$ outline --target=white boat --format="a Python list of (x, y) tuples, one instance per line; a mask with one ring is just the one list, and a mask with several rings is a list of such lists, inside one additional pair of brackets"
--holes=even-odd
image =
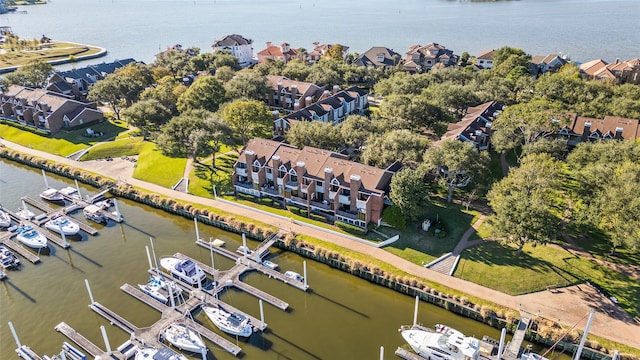
[(42, 199), (53, 202), (59, 202), (64, 200), (64, 198), (62, 194), (57, 191), (59, 190), (52, 188), (48, 188), (39, 195)]
[(46, 237), (42, 234), (34, 229), (29, 225), (24, 225), (16, 230), (17, 234), (17, 240), (29, 247), (37, 249), (46, 248), (48, 244)]
[(86, 360), (87, 356), (79, 350), (72, 345), (67, 342), (63, 342), (63, 346), (62, 348), (64, 353), (66, 357), (71, 359), (74, 360)]
[(278, 264), (275, 263), (268, 260), (263, 260), (262, 263), (264, 266), (273, 270), (276, 270), (278, 268)]
[(161, 288), (160, 282), (153, 278), (151, 278), (147, 284), (138, 284), (139, 289), (146, 294), (163, 303), (166, 304), (168, 300), (167, 296), (161, 291), (162, 287)]
[(60, 234), (69, 235), (74, 235), (78, 233), (80, 229), (78, 224), (70, 220), (65, 216), (60, 216), (47, 221), (44, 225), (44, 227), (50, 230)]
[(113, 206), (113, 204), (111, 200), (107, 199), (103, 200), (102, 200), (95, 203), (93, 204), (104, 210), (106, 210)]
[(58, 191), (60, 194), (72, 197), (79, 197), (78, 192), (79, 191), (75, 188), (70, 186), (63, 188)]
[(6, 228), (11, 226), (11, 219), (8, 213), (5, 211), (0, 207), (0, 227)]
[(400, 330), (402, 336), (412, 349), (422, 357), (444, 360), (474, 360), (478, 358), (480, 347), (480, 340), (473, 337), (466, 336), (459, 331), (443, 325), (436, 325), (434, 330), (418, 326), (403, 326)]
[(200, 267), (190, 259), (183, 260), (173, 257), (160, 258), (160, 265), (166, 270), (172, 274), (172, 276), (192, 286), (197, 286), (206, 279), (206, 275)]
[(26, 220), (30, 220), (36, 215), (25, 206), (22, 206), (24, 207), (20, 207), (16, 212), (16, 215), (21, 218)]
[(210, 320), (221, 330), (229, 334), (244, 337), (248, 337), (253, 333), (253, 329), (250, 323), (250, 319), (239, 313), (231, 313), (218, 306), (212, 305), (203, 305), (202, 309)]
[(182, 350), (197, 353), (207, 352), (206, 345), (197, 332), (183, 323), (175, 322), (163, 330), (162, 334), (165, 339), (174, 346)]
[(144, 347), (137, 350), (135, 356), (134, 360), (188, 360), (187, 357), (168, 348), (164, 347), (158, 349), (151, 347)]
[(214, 246), (221, 247), (225, 245), (225, 241), (216, 238), (216, 239), (213, 240), (212, 245)]
[(245, 255), (245, 251), (246, 251), (246, 255), (249, 256), (253, 254), (253, 251), (249, 249), (250, 248), (243, 246), (241, 246), (235, 251), (240, 254)]
[(304, 277), (301, 275), (293, 271), (286, 271), (284, 275), (288, 278), (296, 281), (301, 282), (304, 280)]
[(0, 267), (6, 269), (15, 268), (19, 267), (21, 263), (18, 257), (14, 253), (4, 246), (0, 245)]
[(97, 206), (92, 204), (87, 206), (83, 209), (83, 213), (86, 218), (95, 222), (100, 223), (106, 223), (107, 221), (107, 217), (103, 214), (103, 209)]

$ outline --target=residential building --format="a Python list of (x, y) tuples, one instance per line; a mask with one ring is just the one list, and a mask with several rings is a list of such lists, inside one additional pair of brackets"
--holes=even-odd
[(406, 54), (406, 58), (403, 65), (405, 69), (410, 72), (426, 72), (437, 64), (441, 64), (446, 67), (458, 65), (459, 56), (454, 54), (452, 50), (447, 49), (442, 45), (433, 42), (425, 45), (414, 45), (410, 47)]
[(578, 116), (573, 113), (570, 117), (569, 125), (561, 128), (558, 132), (557, 137), (568, 140), (568, 145), (573, 146), (577, 145), (579, 142), (607, 140), (617, 140), (640, 139), (640, 121), (637, 119), (630, 119), (612, 116), (607, 116), (603, 119), (598, 119)]
[(115, 72), (116, 70), (136, 61), (131, 58), (121, 60), (117, 60), (113, 62), (90, 65), (86, 67), (64, 71), (56, 71), (49, 80), (47, 90), (66, 95), (74, 96), (78, 99), (84, 99), (88, 92), (89, 87), (98, 81), (104, 79), (107, 75)]
[(368, 98), (368, 94), (362, 89), (356, 86), (340, 91), (338, 86), (334, 86), (332, 92), (325, 90), (319, 100), (306, 107), (292, 113), (286, 114), (275, 120), (274, 125), (274, 135), (282, 135), (295, 123), (299, 121), (320, 121), (333, 124), (338, 124), (345, 120), (347, 116), (354, 114), (363, 114), (369, 105)]
[(71, 97), (42, 89), (36, 89), (12, 85), (0, 96), (0, 117), (48, 131), (53, 135), (63, 128), (72, 128), (104, 120), (103, 113), (95, 108), (95, 104), (86, 103), (75, 100)]
[(621, 61), (618, 58), (614, 63), (610, 64), (601, 59), (592, 60), (579, 66), (581, 76), (586, 79), (609, 80), (621, 84), (625, 83), (640, 84), (640, 59), (636, 58), (636, 59)]
[(493, 67), (493, 58), (495, 50), (487, 50), (489, 51), (484, 51), (479, 54), (476, 59), (476, 65), (482, 69), (492, 69)]
[(387, 196), (394, 169), (385, 170), (351, 161), (346, 156), (329, 151), (311, 147), (300, 149), (284, 143), (255, 137), (247, 143), (234, 166), (232, 179), (236, 192), (257, 197), (268, 197), (281, 201), (285, 204), (297, 206), (305, 209), (310, 213), (320, 214), (333, 221), (341, 221), (364, 228), (371, 222), (379, 222), (385, 203), (389, 203)]
[(579, 69), (581, 76), (587, 79), (610, 80), (615, 80), (615, 76), (607, 67), (608, 64), (602, 59), (597, 59), (584, 63), (579, 66)]
[(399, 64), (402, 58), (400, 54), (392, 50), (385, 47), (372, 47), (354, 60), (354, 64), (358, 66), (362, 66), (378, 68), (387, 69), (393, 68)]
[(530, 69), (531, 74), (536, 77), (543, 74), (547, 72), (554, 72), (558, 71), (561, 67), (570, 62), (570, 60), (564, 56), (553, 54), (545, 56), (535, 56), (529, 61)]
[(319, 44), (319, 42), (313, 42), (314, 47), (312, 51), (308, 53), (307, 58), (308, 63), (314, 63), (318, 61), (327, 54), (328, 51), (334, 46), (340, 46), (342, 50), (342, 56), (343, 60), (347, 59), (349, 47), (344, 45), (338, 44)]
[(286, 43), (283, 43), (279, 46), (275, 46), (270, 42), (266, 42), (266, 48), (258, 52), (258, 62), (261, 63), (265, 62), (268, 59), (274, 60), (278, 60), (286, 63), (296, 58), (298, 54), (297, 50), (290, 47), (290, 44)]
[(446, 141), (456, 139), (465, 142), (472, 142), (478, 150), (488, 150), (490, 147), (490, 142), (492, 123), (505, 107), (496, 101), (491, 101), (474, 107), (469, 107), (461, 121), (454, 123), (448, 125), (447, 132), (432, 146), (437, 146)]
[(276, 110), (283, 113), (289, 113), (297, 111), (310, 105), (319, 100), (324, 93), (325, 87), (306, 82), (292, 80), (284, 76), (268, 75), (267, 81), (272, 90), (267, 97), (267, 103), (271, 110)]
[(253, 41), (237, 34), (230, 34), (218, 39), (212, 44), (213, 52), (222, 51), (227, 51), (237, 58), (241, 67), (246, 67), (255, 63), (253, 56), (253, 47), (252, 45)]

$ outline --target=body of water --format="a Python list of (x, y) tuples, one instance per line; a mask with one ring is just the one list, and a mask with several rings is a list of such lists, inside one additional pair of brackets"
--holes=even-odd
[[(54, 326), (63, 321), (69, 324), (100, 347), (104, 348), (99, 326), (106, 326), (112, 349), (129, 338), (126, 333), (111, 325), (87, 307), (90, 301), (83, 279), (89, 279), (95, 300), (114, 310), (138, 326), (148, 326), (159, 319), (159, 313), (118, 289), (125, 283), (134, 285), (146, 282), (148, 265), (145, 248), (153, 237), (157, 256), (170, 255), (179, 251), (205, 263), (210, 263), (210, 253), (194, 244), (195, 232), (192, 221), (121, 199), (118, 206), (126, 219), (124, 223), (98, 227), (99, 235), (70, 240), (73, 246), (66, 251), (50, 243), (50, 255), (41, 255), (41, 264), (33, 265), (23, 259), (23, 267), (17, 271), (8, 271), (8, 278), (0, 282), (0, 359), (16, 358), (14, 351), (16, 346), (6, 323), (13, 322), (22, 343), (32, 347), (37, 353), (50, 355), (60, 350), (62, 342), (69, 340), (54, 331)], [(385, 347), (387, 359), (395, 358), (393, 351), (404, 342), (397, 330), (400, 325), (412, 323), (414, 299), (312, 261), (307, 261), (310, 292), (304, 292), (258, 273), (249, 273), (243, 280), (290, 303), (290, 310), (285, 312), (265, 303), (265, 320), (270, 328), (263, 334), (254, 334), (249, 341), (239, 343), (247, 359), (377, 359), (380, 345)], [(17, 210), (22, 196), (37, 198), (44, 185), (40, 171), (0, 160), (0, 201), (6, 209)], [(442, 323), (452, 326), (469, 335), (499, 337), (498, 330), (448, 312), (436, 306), (420, 303), (419, 321), (427, 326)], [(241, 291), (229, 290), (222, 294), (223, 300), (258, 318), (260, 313), (257, 299)], [(274, 253), (270, 259), (279, 264), (281, 269), (302, 272), (303, 258), (295, 254), (272, 249)], [(242, 243), (239, 236), (211, 227), (200, 225), (200, 237), (225, 239), (227, 248), (234, 249)], [(209, 343), (209, 359), (231, 359), (235, 357)], [(56, 188), (72, 185), (69, 180), (48, 175), (49, 185)], [(234, 265), (231, 261), (215, 255), (216, 268), (225, 270)], [(195, 319), (233, 341), (231, 337), (219, 332), (201, 312)], [(85, 221), (80, 212), (73, 215), (78, 221)], [(96, 190), (82, 187), (83, 195)], [(249, 245), (254, 248), (258, 243), (251, 241)]]
[(277, 44), (288, 42), (293, 47), (311, 49), (315, 40), (321, 43), (340, 43), (350, 47), (350, 52), (363, 52), (372, 46), (386, 46), (404, 55), (410, 45), (436, 42), (446, 46), (458, 54), (466, 51), (473, 55), (485, 50), (496, 49), (505, 45), (521, 48), (533, 55), (568, 54), (574, 61), (583, 62), (598, 58), (611, 62), (617, 58), (628, 59), (640, 57), (640, 0), (527, 0), (482, 2), (455, 0), (358, 0), (347, 2), (340, 0), (171, 0), (53, 0), (48, 5), (21, 7), (27, 14), (13, 13), (0, 16), (0, 24), (10, 26), (22, 38), (39, 38), (44, 35), (57, 40), (73, 41), (105, 47), (109, 50), (108, 60), (132, 57), (145, 62), (152, 62), (155, 54), (177, 43), (210, 51), (214, 40), (226, 34), (237, 33), (254, 40), (254, 54), (263, 49), (267, 40)]

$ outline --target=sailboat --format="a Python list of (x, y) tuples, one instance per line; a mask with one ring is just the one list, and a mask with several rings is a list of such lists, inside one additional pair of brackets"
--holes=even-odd
[(198, 332), (193, 329), (183, 322), (175, 322), (162, 331), (162, 336), (170, 343), (177, 348), (195, 353), (206, 353), (207, 349), (205, 344)]
[(243, 337), (247, 337), (251, 336), (253, 329), (248, 318), (242, 314), (237, 312), (230, 313), (218, 305), (207, 304), (202, 306), (202, 309), (215, 326), (221, 330), (229, 334)]
[(11, 225), (11, 219), (8, 213), (5, 211), (4, 210), (0, 204), (0, 227), (10, 227)]

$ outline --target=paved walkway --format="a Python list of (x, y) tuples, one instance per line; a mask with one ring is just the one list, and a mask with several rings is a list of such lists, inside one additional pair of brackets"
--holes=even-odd
[(595, 291), (592, 287), (581, 285), (560, 289), (551, 293), (547, 291), (526, 295), (512, 296), (457, 278), (448, 276), (425, 268), (394, 255), (384, 250), (316, 229), (307, 227), (299, 222), (294, 223), (246, 208), (167, 189), (157, 185), (141, 181), (133, 178), (133, 163), (125, 160), (78, 162), (2, 140), (4, 145), (15, 150), (97, 173), (175, 199), (209, 206), (249, 218), (301, 234), (305, 234), (345, 248), (372, 256), (403, 270), (412, 275), (445, 285), (449, 287), (476, 297), (486, 299), (505, 307), (523, 310), (572, 326), (581, 319), (592, 308), (598, 313), (592, 324), (590, 333), (635, 347), (640, 349), (640, 325), (618, 308), (612, 305), (610, 300)]

